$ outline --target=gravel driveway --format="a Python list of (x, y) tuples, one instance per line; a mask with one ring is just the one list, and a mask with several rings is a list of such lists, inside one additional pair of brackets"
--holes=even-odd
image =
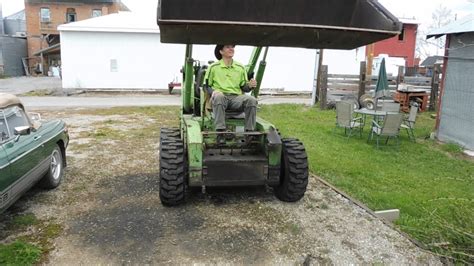
[(186, 205), (175, 208), (166, 208), (160, 204), (157, 187), (159, 127), (177, 125), (177, 107), (152, 108), (139, 108), (92, 110), (78, 109), (63, 111), (41, 111), (43, 117), (50, 118), (61, 117), (67, 122), (71, 136), (71, 142), (68, 152), (69, 165), (64, 182), (56, 191), (42, 193), (42, 201), (37, 201), (34, 196), (21, 200), (19, 204), (28, 204), (28, 210), (41, 219), (55, 218), (64, 230), (54, 241), (54, 248), (49, 255), (48, 263), (56, 265), (85, 264), (211, 264), (337, 264), (441, 264), (438, 258), (419, 248), (403, 236), (315, 179), (311, 178), (307, 194), (300, 202), (290, 204), (277, 201), (270, 188), (208, 189), (207, 195), (193, 190)]

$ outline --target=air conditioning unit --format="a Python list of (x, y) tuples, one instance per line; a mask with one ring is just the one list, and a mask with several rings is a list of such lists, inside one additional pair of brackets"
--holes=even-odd
[(27, 36), (26, 32), (17, 32), (12, 36), (15, 37), (26, 38)]

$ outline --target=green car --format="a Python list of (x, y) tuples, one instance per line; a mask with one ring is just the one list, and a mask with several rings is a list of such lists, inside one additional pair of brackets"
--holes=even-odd
[(51, 189), (57, 187), (60, 183), (64, 173), (64, 169), (66, 165), (66, 150), (69, 140), (66, 124), (60, 120), (55, 120), (46, 122), (40, 121), (40, 118), (35, 119), (26, 113), (24, 107), (18, 98), (13, 95), (0, 93), (0, 213), (4, 211), (34, 185), (39, 182), (43, 187)]

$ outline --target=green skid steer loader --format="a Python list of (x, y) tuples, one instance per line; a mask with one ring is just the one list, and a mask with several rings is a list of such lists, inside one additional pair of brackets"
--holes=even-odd
[[(221, 1), (213, 0), (160, 0), (158, 4), (158, 21), (161, 42), (186, 44), (185, 59), (183, 71), (182, 105), (179, 128), (162, 128), (160, 138), (160, 157), (159, 190), (161, 202), (165, 205), (172, 206), (185, 202), (188, 187), (200, 187), (204, 193), (206, 187), (259, 186), (267, 185), (273, 187), (276, 197), (283, 201), (292, 202), (300, 200), (304, 196), (308, 182), (308, 159), (303, 143), (297, 139), (282, 137), (275, 126), (257, 116), (257, 126), (255, 132), (245, 132), (243, 114), (226, 112), (227, 132), (215, 131), (212, 112), (209, 107), (209, 97), (203, 88), (207, 66), (194, 59), (192, 54), (193, 44), (234, 44), (255, 46), (246, 69), (249, 76), (253, 76), (258, 65), (255, 77), (258, 85), (252, 92), (253, 97), (258, 98), (266, 66), (266, 58), (269, 46), (277, 46), (311, 48), (352, 49), (399, 34), (402, 24), (375, 0), (258, 0)], [(216, 142), (219, 134), (225, 134), (225, 144)], [(253, 136), (251, 142), (245, 140), (249, 135)]]

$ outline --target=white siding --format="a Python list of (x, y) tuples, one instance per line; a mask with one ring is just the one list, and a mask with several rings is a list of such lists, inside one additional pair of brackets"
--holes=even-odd
[[(160, 43), (159, 34), (153, 33), (88, 32), (72, 31), (61, 31), (61, 51), (64, 88), (72, 88), (95, 89), (99, 88), (112, 89), (166, 89), (168, 83), (176, 77), (181, 78), (180, 70), (184, 62), (185, 45), (181, 45)], [(315, 50), (295, 48), (281, 48), (271, 47), (268, 54), (266, 70), (262, 88), (283, 88), (289, 91), (311, 91), (313, 83), (315, 60)], [(357, 74), (359, 70), (359, 62), (364, 59), (363, 49), (359, 49), (358, 55), (355, 51), (326, 51), (324, 63), (329, 65), (330, 73), (338, 73)], [(213, 53), (214, 46), (196, 45), (194, 49), (193, 57), (202, 61), (215, 60)], [(253, 48), (237, 45), (235, 59), (246, 65)]]
[[(168, 84), (179, 71), (183, 62), (183, 58), (175, 58), (179, 54), (183, 54), (184, 46), (160, 44), (159, 34), (127, 33), (76, 32), (61, 32), (61, 51), (63, 78), (63, 88), (82, 88), (86, 89), (105, 88), (128, 88), (135, 89), (166, 88)], [(116, 60), (116, 72), (112, 67), (112, 60)]]

